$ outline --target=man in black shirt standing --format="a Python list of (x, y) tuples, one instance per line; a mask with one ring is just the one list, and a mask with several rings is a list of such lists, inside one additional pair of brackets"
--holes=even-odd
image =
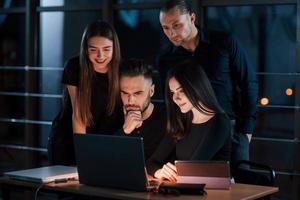
[(231, 161), (233, 165), (239, 160), (249, 160), (249, 144), (254, 129), (257, 109), (258, 87), (256, 76), (244, 53), (237, 43), (228, 33), (213, 31), (204, 31), (195, 25), (196, 16), (187, 1), (183, 0), (168, 0), (160, 10), (160, 22), (165, 34), (173, 45), (170, 45), (168, 49), (157, 57), (157, 66), (164, 84), (168, 70), (178, 63), (188, 59), (193, 61), (201, 65), (206, 73), (211, 83), (217, 98), (221, 106), (232, 121), (232, 150)]
[(162, 105), (155, 105), (150, 101), (154, 93), (155, 86), (153, 83), (153, 74), (151, 66), (147, 65), (140, 60), (132, 59), (122, 63), (120, 70), (120, 84), (121, 98), (123, 103), (124, 117), (124, 122), (121, 134), (136, 137), (143, 137), (145, 158), (146, 160), (153, 154), (160, 143), (166, 131), (166, 112)]

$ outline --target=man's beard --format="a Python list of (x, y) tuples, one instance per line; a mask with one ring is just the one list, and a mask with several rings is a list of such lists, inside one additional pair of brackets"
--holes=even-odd
[(142, 114), (147, 110), (150, 104), (150, 98), (147, 98), (147, 100), (144, 104), (143, 109), (141, 111)]
[(183, 46), (184, 45), (191, 40), (192, 34), (192, 28), (190, 25), (189, 28), (188, 32), (184, 38), (183, 36), (177, 45), (174, 46)]
[(129, 104), (125, 105), (126, 112), (135, 111), (140, 111), (142, 115), (146, 110), (147, 110), (149, 106), (151, 101), (150, 95), (150, 93), (148, 98), (147, 96), (147, 100), (144, 103), (141, 109), (140, 106), (136, 105), (131, 105)]

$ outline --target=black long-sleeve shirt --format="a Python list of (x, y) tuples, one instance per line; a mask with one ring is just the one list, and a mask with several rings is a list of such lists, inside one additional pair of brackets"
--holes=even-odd
[(252, 134), (254, 129), (257, 109), (258, 87), (256, 76), (244, 53), (235, 40), (227, 33), (215, 31), (202, 31), (198, 28), (199, 39), (199, 43), (194, 52), (189, 51), (180, 46), (178, 47), (172, 45), (162, 54), (157, 57), (157, 65), (163, 84), (165, 84), (166, 75), (169, 69), (181, 62), (188, 59), (200, 64), (206, 73), (211, 83), (217, 98), (221, 106), (230, 118), (236, 120), (236, 127), (238, 132), (246, 134)]
[(175, 160), (221, 160), (230, 161), (231, 134), (231, 126), (230, 122), (228, 118), (225, 114), (217, 114), (207, 122), (200, 124), (192, 124), (190, 132), (182, 139), (177, 142), (176, 143), (174, 139), (171, 135), (167, 134), (159, 146), (156, 151), (147, 162), (147, 169), (148, 173), (152, 175), (161, 167), (168, 162), (174, 163)]

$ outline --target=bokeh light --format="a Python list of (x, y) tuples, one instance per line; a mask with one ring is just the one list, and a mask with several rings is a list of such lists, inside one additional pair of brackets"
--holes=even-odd
[(288, 96), (292, 96), (293, 94), (293, 89), (289, 88), (287, 88), (285, 92), (286, 95)]
[(263, 99), (262, 97), (260, 101), (261, 105), (268, 105), (269, 103), (269, 99), (264, 97)]

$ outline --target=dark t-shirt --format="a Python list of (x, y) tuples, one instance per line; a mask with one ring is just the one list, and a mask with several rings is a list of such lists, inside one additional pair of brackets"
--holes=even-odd
[(143, 138), (145, 159), (146, 160), (151, 157), (151, 156), (155, 151), (161, 142), (165, 134), (166, 130), (166, 111), (164, 107), (160, 105), (155, 105), (152, 113), (148, 119), (144, 120), (142, 126), (136, 129), (130, 134), (125, 134), (122, 128), (120, 131), (120, 134), (132, 137), (141, 137)]
[[(93, 118), (93, 124), (86, 129), (86, 133), (94, 133), (111, 134), (116, 131), (122, 127), (123, 119), (123, 113), (121, 105), (117, 105), (112, 115), (107, 116), (106, 112), (106, 108), (108, 101), (108, 77), (106, 73), (105, 74), (101, 73), (95, 72), (95, 75), (92, 81), (92, 89), (91, 106), (91, 110)], [(67, 85), (78, 86), (79, 82), (79, 56), (71, 58), (66, 62), (63, 74), (62, 83)]]
[(164, 138), (160, 145), (153, 156), (148, 160), (147, 165), (148, 172), (153, 175), (156, 170), (162, 167), (165, 163), (169, 162), (173, 162), (176, 160), (223, 160), (230, 161), (231, 129), (230, 120), (223, 114), (217, 114), (207, 122), (200, 124), (192, 124), (190, 132), (182, 139), (176, 143), (174, 139), (171, 135), (167, 134)]

